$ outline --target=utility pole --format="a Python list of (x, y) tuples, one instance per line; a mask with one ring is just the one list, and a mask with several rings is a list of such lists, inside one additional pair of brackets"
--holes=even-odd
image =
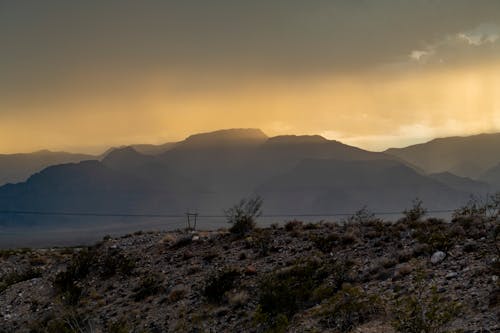
[[(189, 212), (189, 210), (184, 214), (186, 214), (187, 220), (187, 230), (191, 231), (192, 230), (196, 230), (198, 213), (196, 212)], [(193, 222), (193, 227), (191, 227), (191, 222)]]

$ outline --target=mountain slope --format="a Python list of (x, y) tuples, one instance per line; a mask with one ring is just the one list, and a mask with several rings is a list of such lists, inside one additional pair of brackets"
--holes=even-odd
[[(75, 164), (67, 164), (49, 167), (29, 178), (26, 182), (15, 184), (10, 184), (0, 187), (0, 210), (23, 210), (34, 211), (90, 213), (141, 214), (155, 212), (175, 212), (186, 207), (178, 202), (183, 197), (178, 194), (178, 189), (165, 186), (160, 182), (149, 181), (133, 175), (109, 168), (100, 162), (96, 161), (85, 161)], [(37, 220), (36, 216), (31, 220)]]
[(492, 186), (495, 191), (500, 191), (500, 163), (489, 169), (482, 174), (479, 179), (482, 181), (486, 182)]
[(428, 176), (454, 189), (465, 193), (474, 194), (484, 194), (490, 192), (490, 186), (486, 182), (473, 180), (469, 178), (457, 176), (449, 172), (444, 172), (438, 173), (431, 174)]
[(160, 155), (152, 156), (139, 153), (132, 147), (111, 150), (101, 161), (92, 161), (50, 167), (31, 177), (24, 183), (0, 187), (0, 209), (15, 210), (42, 210), (132, 214), (154, 214), (158, 213), (181, 214), (187, 209), (195, 209), (206, 214), (218, 214), (241, 198), (257, 193), (262, 194), (266, 203), (266, 212), (290, 213), (294, 214), (352, 212), (365, 205), (377, 210), (401, 210), (408, 206), (415, 197), (420, 197), (430, 209), (445, 209), (458, 206), (470, 191), (475, 191), (477, 183), (457, 182), (461, 185), (447, 186), (447, 181), (425, 176), (401, 162), (399, 158), (386, 154), (367, 151), (318, 136), (281, 136), (268, 138), (258, 129), (233, 129), (191, 136)]
[(395, 161), (382, 160), (349, 161), (308, 159), (303, 161), (290, 171), (273, 179), (259, 187), (257, 192), (263, 196), (268, 204), (277, 210), (296, 211), (306, 211), (319, 214), (326, 213), (352, 212), (366, 205), (374, 209), (384, 211), (401, 211), (410, 205), (412, 200), (417, 197), (423, 200), (426, 206), (431, 209), (454, 207), (466, 197), (457, 191), (439, 182), (418, 173), (406, 166)]
[(88, 160), (95, 159), (95, 157), (90, 155), (61, 152), (53, 152), (46, 150), (31, 153), (13, 154), (0, 154), (0, 186), (6, 183), (14, 183), (24, 181), (33, 174), (40, 171), (48, 166), (67, 163), (73, 163)]
[(451, 172), (457, 175), (476, 179), (487, 170), (500, 162), (500, 157), (497, 152), (500, 151), (500, 133), (493, 134), (483, 134), (464, 137), (452, 137), (436, 139), (425, 143), (411, 146), (404, 148), (393, 148), (389, 149), (384, 152), (398, 157), (413, 164), (429, 173)]

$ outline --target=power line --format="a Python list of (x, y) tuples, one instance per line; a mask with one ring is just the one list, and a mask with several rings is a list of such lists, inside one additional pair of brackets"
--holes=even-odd
[[(144, 213), (108, 213), (86, 212), (69, 212), (47, 211), (34, 211), (12, 210), (0, 210), (0, 214), (5, 215), (24, 215), (47, 216), (57, 216), (80, 217), (108, 217), (141, 218), (185, 218), (185, 214)], [(264, 214), (260, 217), (268, 218), (291, 217), (330, 217), (351, 216), (356, 213), (326, 213), (320, 214), (316, 213), (304, 214), (306, 213), (294, 214), (277, 213), (275, 214)], [(401, 211), (381, 211), (372, 213), (376, 215), (403, 215)], [(225, 218), (225, 215), (209, 214), (206, 215), (200, 214), (199, 218)], [(426, 213), (447, 213), (454, 212), (454, 209), (447, 209), (443, 210), (430, 210)]]

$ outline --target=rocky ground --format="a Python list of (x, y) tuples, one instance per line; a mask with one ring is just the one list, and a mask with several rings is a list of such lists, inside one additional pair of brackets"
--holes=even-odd
[(226, 230), (190, 232), (139, 232), (119, 238), (107, 237), (91, 248), (67, 248), (3, 250), (0, 254), (0, 332), (441, 332), (448, 331), (471, 332), (500, 332), (499, 242), (494, 230), (499, 230), (499, 221), (474, 218), (465, 218), (449, 223), (434, 219), (388, 223), (373, 219), (354, 221), (345, 225), (325, 223), (309, 224), (293, 221), (281, 226), (254, 230), (243, 236), (234, 235)]

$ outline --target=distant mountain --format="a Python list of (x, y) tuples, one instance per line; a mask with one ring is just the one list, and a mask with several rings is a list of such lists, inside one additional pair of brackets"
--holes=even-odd
[(259, 129), (253, 129), (228, 129), (211, 132), (192, 135), (183, 141), (177, 144), (175, 148), (188, 149), (195, 149), (215, 147), (231, 147), (252, 146), (260, 144), (266, 141), (269, 138)]
[(117, 213), (122, 214), (148, 212), (170, 212), (185, 208), (178, 203), (183, 193), (177, 193), (179, 189), (168, 186), (161, 182), (152, 181), (123, 172), (111, 169), (100, 162), (94, 160), (71, 164), (66, 164), (49, 167), (29, 178), (26, 182), (15, 184), (10, 184), (0, 187), (0, 210), (15, 210), (71, 212), (88, 213)]
[(449, 172), (444, 172), (438, 173), (431, 174), (428, 176), (446, 185), (455, 190), (469, 194), (484, 194), (490, 192), (491, 189), (487, 182), (478, 181), (465, 177), (457, 176)]
[(485, 171), (479, 178), (480, 180), (486, 182), (491, 185), (494, 191), (500, 191), (500, 163)]
[(388, 149), (385, 153), (396, 156), (422, 169), (428, 173), (433, 173), (450, 172), (457, 175), (476, 179), (489, 169), (500, 162), (500, 133), (494, 134), (484, 134), (462, 137), (452, 137), (435, 139), (426, 143), (411, 146), (404, 148), (394, 148)]
[(335, 158), (341, 160), (395, 159), (394, 157), (380, 153), (370, 152), (335, 141), (328, 140), (319, 136), (280, 136), (268, 138), (259, 130), (246, 129), (244, 130), (233, 130), (219, 131), (190, 137), (169, 151), (159, 156), (159, 159), (176, 171), (204, 183), (215, 191), (228, 191), (236, 189), (247, 191), (253, 190), (255, 186), (276, 175), (293, 167), (303, 159), (308, 158)]
[(386, 160), (355, 160), (345, 161), (329, 159), (308, 159), (302, 161), (294, 168), (262, 185), (257, 191), (265, 197), (269, 205), (278, 210), (292, 210), (296, 212), (307, 211), (317, 213), (352, 212), (366, 205), (372, 208), (384, 211), (402, 211), (403, 207), (408, 207), (416, 197), (422, 199), (427, 207), (432, 209), (453, 207), (467, 197), (442, 183), (418, 173), (414, 170), (396, 161)]
[(126, 146), (126, 145), (118, 147), (114, 147), (107, 149), (104, 153), (99, 156), (99, 159), (103, 159), (107, 157), (110, 153), (116, 150), (119, 150), (130, 147), (136, 151), (144, 155), (153, 155), (151, 156), (159, 155), (173, 148), (178, 143), (174, 142), (171, 142), (163, 144), (158, 145), (146, 144), (135, 144)]
[(124, 147), (126, 148), (117, 149), (111, 152), (100, 162), (108, 168), (141, 180), (146, 183), (152, 184), (152, 187), (158, 187), (167, 189), (171, 192), (179, 193), (190, 193), (205, 192), (206, 188), (179, 174), (155, 156), (145, 155), (138, 152), (132, 147)]
[(177, 144), (174, 142), (168, 142), (170, 143), (159, 144), (161, 145), (143, 144), (137, 144), (130, 146), (133, 148), (138, 152), (147, 155), (158, 155), (167, 151), (173, 148)]
[[(0, 187), (0, 210), (25, 210), (130, 213), (168, 213), (182, 214), (187, 209), (195, 209), (208, 214), (218, 214), (241, 198), (257, 193), (263, 196), (267, 213), (322, 213), (351, 212), (367, 205), (374, 209), (399, 211), (409, 206), (415, 197), (421, 198), (429, 209), (443, 209), (454, 208), (474, 192), (483, 190), (482, 183), (448, 174), (428, 176), (409, 166), (398, 157), (384, 153), (371, 152), (318, 136), (280, 136), (269, 138), (259, 129), (234, 129), (194, 135), (176, 144), (164, 152), (156, 155), (142, 154), (134, 146), (109, 150), (102, 160), (52, 166), (30, 177), (26, 182)], [(25, 218), (10, 217), (10, 221), (40, 221), (39, 217)]]
[(15, 183), (24, 181), (31, 175), (49, 166), (66, 163), (73, 163), (85, 160), (95, 159), (95, 156), (62, 152), (53, 152), (46, 150), (31, 153), (9, 154), (0, 154), (0, 185), (8, 183)]

